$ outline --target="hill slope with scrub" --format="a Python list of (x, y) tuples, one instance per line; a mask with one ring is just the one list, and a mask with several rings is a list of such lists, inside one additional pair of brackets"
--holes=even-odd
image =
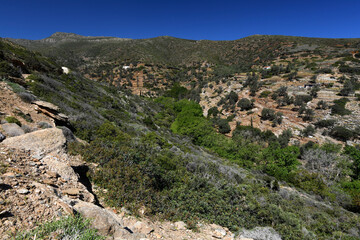
[[(224, 135), (221, 129), (228, 127), (219, 118), (205, 117), (202, 105), (188, 95), (186, 84), (172, 85), (161, 94), (153, 98), (135, 95), (118, 85), (85, 77), (80, 67), (65, 75), (56, 59), (52, 60), (5, 40), (0, 40), (0, 70), (2, 91), (13, 101), (1, 105), (1, 134), (5, 138), (1, 144), (1, 226), (2, 234), (16, 235), (21, 239), (20, 225), (24, 226), (22, 230), (36, 229), (36, 224), (65, 214), (80, 213), (85, 218), (94, 219), (104, 213), (109, 224), (105, 226), (95, 226), (101, 234), (132, 239), (143, 237), (175, 239), (202, 237), (206, 239), (359, 239), (359, 206), (360, 151), (356, 146), (328, 143), (319, 145), (312, 142), (301, 144), (291, 144), (292, 132), (286, 130), (278, 134), (249, 125), (235, 124), (231, 136)], [(46, 201), (50, 201), (48, 214), (34, 221), (19, 214), (24, 205), (34, 212), (39, 206), (31, 206), (32, 199), (39, 190), (47, 194)], [(231, 93), (223, 102), (231, 107), (240, 101)], [(54, 141), (53, 145), (48, 146), (38, 141), (42, 137)], [(19, 136), (13, 136), (6, 126), (18, 129)], [(254, 82), (255, 75), (244, 76), (250, 84)], [(242, 101), (239, 108), (248, 108), (251, 102)], [(95, 212), (88, 213), (84, 209), (91, 204)], [(51, 139), (55, 132), (60, 135), (58, 139)], [(43, 144), (44, 148), (41, 152), (37, 144)], [(108, 40), (128, 42), (133, 40)], [(15, 201), (5, 201), (12, 196)], [(65, 205), (55, 204), (55, 199)]]

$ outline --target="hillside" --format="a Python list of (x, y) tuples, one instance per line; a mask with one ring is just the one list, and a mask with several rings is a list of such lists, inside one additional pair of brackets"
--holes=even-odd
[[(174, 67), (167, 63), (138, 63), (131, 73), (154, 67), (154, 71), (175, 73), (171, 82), (154, 75), (154, 83), (162, 82), (164, 89), (150, 98), (143, 94), (135, 95), (119, 84), (87, 78), (82, 66), (95, 63), (78, 55), (70, 60), (80, 65), (63, 65), (69, 55), (56, 55), (61, 51), (73, 54), (65, 46), (70, 46), (83, 54), (89, 50), (77, 46), (101, 46), (101, 54), (92, 53), (102, 62), (113, 53), (112, 47), (118, 44), (142, 44), (140, 40), (100, 40), (90, 44), (77, 35), (71, 35), (76, 44), (66, 40), (57, 47), (54, 61), (38, 53), (34, 53), (7, 40), (0, 40), (1, 111), (0, 200), (0, 233), (9, 238), (16, 235), (20, 239), (32, 239), (35, 232), (30, 232), (27, 238), (23, 237), (24, 231), (43, 226), (43, 222), (76, 212), (89, 219), (104, 217), (107, 223), (101, 226), (92, 223), (99, 233), (117, 239), (196, 239), (360, 239), (359, 208), (360, 150), (356, 147), (356, 131), (350, 130), (352, 145), (345, 145), (346, 139), (339, 138), (339, 145), (328, 142), (320, 144), (306, 141), (295, 143), (291, 133), (285, 129), (277, 134), (257, 126), (260, 122), (242, 117), (243, 124), (233, 121), (237, 116), (226, 119), (227, 112), (233, 111), (246, 116), (257, 113), (251, 104), (237, 104), (241, 99), (250, 96), (256, 100), (252, 104), (283, 104), (276, 99), (286, 100), (287, 90), (275, 91), (282, 86), (304, 85), (303, 80), (310, 81), (314, 70), (305, 75), (307, 66), (294, 61), (294, 67), (302, 66), (292, 80), (290, 73), (295, 71), (287, 65), (275, 72), (264, 72), (261, 63), (264, 59), (248, 65), (255, 73), (228, 72), (222, 76), (218, 69), (212, 67), (211, 57), (206, 59), (208, 70), (193, 68), (188, 75), (189, 66), (182, 66), (196, 54), (191, 51), (178, 63), (179, 55), (174, 57)], [(358, 107), (355, 92), (357, 80), (358, 57), (356, 53), (348, 60), (343, 56), (338, 56), (342, 62), (335, 64), (329, 60), (333, 73), (319, 72), (316, 79), (340, 71), (346, 76), (340, 88), (352, 83), (349, 100), (338, 101), (339, 112)], [(234, 42), (254, 44), (264, 38), (279, 40), (297, 39), (297, 46), (302, 51), (301, 43), (309, 41), (327, 50), (336, 48), (339, 41), (343, 44), (335, 55), (357, 48), (357, 40), (322, 40), (272, 36), (255, 36), (225, 43), (229, 47)], [(146, 41), (166, 52), (168, 48), (162, 49), (161, 41), (171, 46), (196, 45), (194, 41), (163, 37)], [(313, 96), (311, 100), (301, 97), (298, 105), (288, 104), (280, 107), (297, 107), (318, 98)], [(268, 56), (271, 60), (271, 70), (281, 58)], [(222, 108), (222, 114), (214, 109), (208, 113), (213, 103)], [(205, 46), (224, 43), (206, 41), (198, 45)], [(235, 123), (231, 132), (225, 131), (228, 122)], [(27, 213), (35, 213), (32, 220), (20, 210), (26, 208)], [(222, 65), (236, 56), (220, 58)], [(62, 71), (62, 65), (72, 69), (68, 75)], [(44, 200), (49, 206), (45, 214), (42, 204)], [(205, 72), (203, 81), (199, 80), (200, 70)], [(265, 46), (254, 46), (249, 54)], [(275, 119), (262, 119), (264, 125)], [(133, 52), (134, 48), (127, 48), (121, 52)], [(43, 199), (38, 198), (38, 192), (45, 193)], [(321, 63), (326, 63), (326, 56), (321, 56)], [(273, 113), (266, 113), (260, 115), (273, 117)], [(271, 92), (264, 96), (265, 87)], [(278, 93), (274, 100), (269, 95)], [(251, 108), (242, 112), (238, 108)], [(241, 84), (237, 92), (235, 84)], [(330, 131), (337, 128), (326, 126)], [(313, 106), (309, 103), (304, 110)], [(215, 71), (220, 74), (211, 76)]]

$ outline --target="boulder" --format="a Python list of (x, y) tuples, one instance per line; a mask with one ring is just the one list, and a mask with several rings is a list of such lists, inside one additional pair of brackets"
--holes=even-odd
[(6, 124), (2, 124), (1, 126), (5, 134), (10, 137), (14, 137), (19, 136), (25, 134), (24, 130), (21, 127), (14, 123), (4, 123)]
[[(14, 137), (5, 139), (2, 143), (3, 144), (13, 148), (28, 150), (38, 153), (45, 154), (61, 149), (66, 145), (66, 139), (61, 129), (53, 128), (49, 128), (51, 129), (46, 129), (33, 132), (19, 136)], [(6, 123), (2, 126), (7, 125)], [(18, 128), (22, 131), (20, 127)], [(5, 131), (4, 127), (3, 128)]]
[(117, 217), (114, 213), (98, 206), (94, 204), (82, 201), (78, 200), (80, 201), (76, 201), (73, 207), (76, 212), (80, 213), (83, 217), (88, 219), (92, 219), (92, 227), (98, 230), (100, 234), (108, 236), (117, 235), (122, 234), (124, 230), (123, 223), (121, 219)]

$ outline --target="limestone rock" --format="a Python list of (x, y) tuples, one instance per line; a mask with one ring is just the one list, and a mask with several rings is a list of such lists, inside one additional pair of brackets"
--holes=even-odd
[(29, 150), (34, 152), (38, 152), (44, 154), (49, 153), (55, 150), (62, 149), (66, 142), (66, 139), (61, 129), (53, 128), (49, 128), (51, 129), (46, 129), (37, 131), (20, 136), (5, 139), (2, 143), (3, 144), (13, 148), (20, 149)]
[(14, 123), (4, 123), (6, 124), (2, 124), (2, 128), (7, 136), (12, 137), (19, 136), (25, 134), (24, 130), (21, 127)]

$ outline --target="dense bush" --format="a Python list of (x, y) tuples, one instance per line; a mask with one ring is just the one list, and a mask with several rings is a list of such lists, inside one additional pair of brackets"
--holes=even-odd
[(240, 99), (237, 105), (237, 106), (241, 108), (241, 110), (251, 110), (253, 107), (253, 101), (250, 100), (246, 98), (241, 98), (243, 99)]
[(335, 125), (336, 121), (337, 120), (331, 119), (323, 119), (325, 120), (320, 120), (317, 122), (313, 124), (318, 128), (326, 128), (333, 127)]
[(273, 109), (263, 108), (262, 112), (261, 113), (261, 119), (264, 120), (271, 120), (271, 121), (275, 119), (276, 115), (274, 110)]
[(340, 98), (342, 99), (334, 100), (334, 105), (331, 106), (331, 114), (334, 115), (339, 115), (344, 116), (342, 115), (347, 115), (351, 114), (351, 111), (345, 108), (346, 103), (349, 101), (347, 98)]
[(336, 126), (330, 131), (330, 135), (335, 138), (342, 141), (346, 142), (348, 140), (352, 139), (354, 136), (354, 132), (344, 127), (340, 126)]

